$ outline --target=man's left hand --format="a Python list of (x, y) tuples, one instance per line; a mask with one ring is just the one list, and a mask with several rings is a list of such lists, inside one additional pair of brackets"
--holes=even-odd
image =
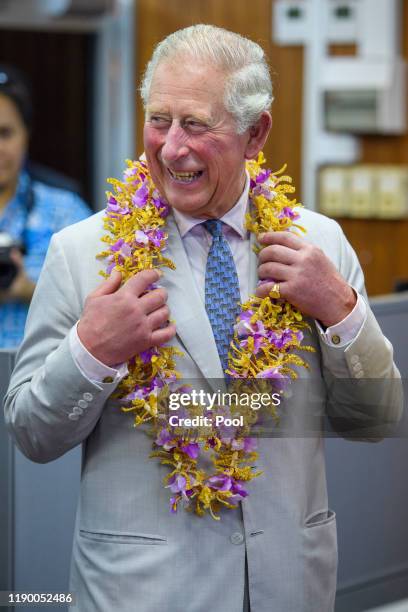
[(357, 299), (354, 291), (337, 270), (333, 264), (320, 248), (306, 242), (296, 235), (287, 231), (280, 232), (268, 232), (257, 237), (262, 248), (259, 254), (258, 274), (260, 279), (270, 281), (259, 286), (256, 291), (257, 297), (266, 297), (272, 289), (275, 283), (279, 283), (281, 297), (289, 302), (303, 313), (317, 320), (325, 327), (329, 327), (343, 320), (353, 310)]

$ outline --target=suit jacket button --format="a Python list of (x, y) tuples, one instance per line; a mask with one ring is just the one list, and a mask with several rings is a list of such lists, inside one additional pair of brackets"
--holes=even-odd
[(233, 544), (238, 545), (242, 544), (244, 540), (244, 536), (240, 533), (239, 532), (235, 532), (230, 536), (230, 540)]
[(83, 399), (88, 402), (92, 401), (93, 399), (93, 395), (90, 393), (89, 392), (85, 392), (83, 395)]
[(77, 403), (80, 408), (82, 409), (86, 409), (88, 406), (88, 402), (83, 399), (79, 399)]
[(70, 413), (68, 416), (69, 419), (72, 420), (77, 420), (79, 419), (79, 415), (74, 413)]

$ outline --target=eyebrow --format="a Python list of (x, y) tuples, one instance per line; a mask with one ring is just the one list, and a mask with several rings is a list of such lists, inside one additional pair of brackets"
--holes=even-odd
[[(189, 113), (191, 114), (187, 114), (181, 118), (181, 124), (187, 120), (191, 119), (199, 121), (208, 125), (212, 125), (210, 124), (213, 123), (213, 119), (210, 115), (206, 115), (198, 113), (193, 113), (195, 114)], [(145, 114), (148, 116), (157, 114), (158, 115), (166, 116), (170, 116), (169, 112), (165, 110), (153, 107), (147, 107)]]

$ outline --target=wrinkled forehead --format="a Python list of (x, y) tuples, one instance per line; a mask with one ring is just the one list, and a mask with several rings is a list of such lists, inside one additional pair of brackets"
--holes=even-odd
[(156, 67), (153, 73), (147, 101), (147, 110), (160, 110), (157, 106), (166, 106), (185, 107), (211, 115), (225, 112), (224, 95), (227, 78), (227, 73), (209, 62), (193, 62), (192, 57), (176, 57), (170, 59), (162, 60)]

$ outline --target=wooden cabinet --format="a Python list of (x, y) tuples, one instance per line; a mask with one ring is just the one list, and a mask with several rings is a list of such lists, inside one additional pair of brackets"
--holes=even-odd
[(408, 219), (395, 220), (389, 221), (377, 219), (361, 219), (339, 218), (337, 220), (356, 252), (364, 271), (367, 291), (370, 296), (389, 293), (393, 291), (397, 281), (408, 280)]

